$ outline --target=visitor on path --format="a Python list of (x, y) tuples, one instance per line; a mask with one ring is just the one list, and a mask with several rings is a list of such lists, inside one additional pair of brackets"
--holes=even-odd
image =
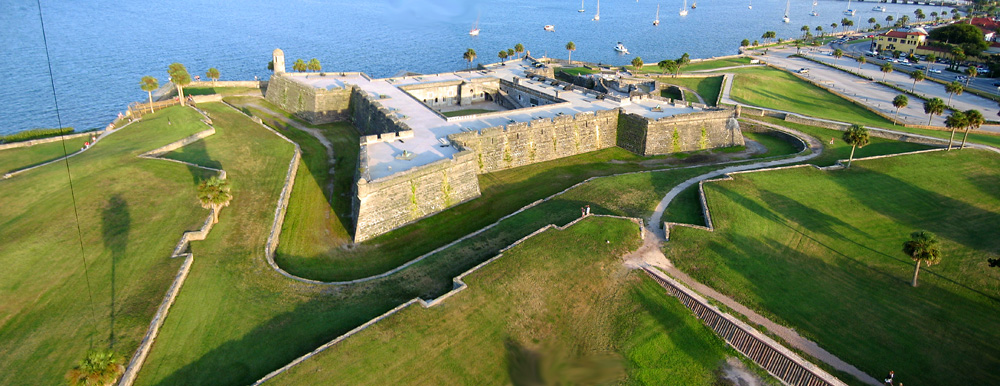
[(833, 145), (835, 141), (835, 137), (831, 137), (831, 140), (829, 142), (830, 145)]
[(591, 214), (590, 207), (591, 206), (587, 205), (585, 207), (585, 215), (589, 215)]
[(886, 375), (885, 382), (886, 384), (891, 386), (893, 385), (894, 375), (894, 371), (890, 371), (887, 376)]

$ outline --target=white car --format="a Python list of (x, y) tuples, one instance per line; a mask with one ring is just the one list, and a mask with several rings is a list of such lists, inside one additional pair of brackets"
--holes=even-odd
[(934, 73), (938, 74), (942, 73), (942, 70), (938, 69), (930, 69), (928, 70), (930, 73)]

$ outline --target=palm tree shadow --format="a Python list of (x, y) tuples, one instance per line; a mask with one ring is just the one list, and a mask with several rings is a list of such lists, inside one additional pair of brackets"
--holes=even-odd
[(104, 247), (111, 252), (110, 287), (111, 291), (110, 304), (110, 325), (109, 348), (113, 349), (115, 341), (116, 283), (116, 267), (121, 259), (125, 257), (131, 225), (131, 221), (129, 207), (127, 202), (120, 193), (114, 193), (101, 210), (101, 228)]
[(191, 174), (194, 186), (198, 184), (205, 179), (214, 174), (201, 167), (217, 169), (222, 169), (222, 165), (219, 161), (213, 160), (209, 154), (204, 140), (199, 140), (182, 147), (172, 152), (170, 158), (184, 160), (202, 166), (186, 165), (190, 174)]

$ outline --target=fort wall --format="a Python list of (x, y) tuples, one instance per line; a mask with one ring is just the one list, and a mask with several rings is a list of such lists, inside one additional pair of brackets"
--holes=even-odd
[[(355, 127), (364, 135), (380, 135), (390, 133), (406, 132), (408, 131), (412, 133), (412, 129), (406, 124), (396, 112), (390, 110), (377, 101), (379, 97), (370, 94), (359, 89), (354, 89), (349, 98), (350, 104), (351, 117)], [(411, 133), (408, 137), (412, 137)]]
[(744, 146), (744, 140), (733, 110), (724, 110), (706, 111), (672, 116), (653, 120), (646, 120), (645, 139), (645, 148), (641, 155), (657, 155), (732, 146)]
[(349, 116), (349, 108), (354, 87), (324, 89), (311, 86), (292, 80), (288, 74), (272, 76), (269, 82), (265, 99), (286, 111), (291, 112), (296, 116), (313, 124), (320, 124), (347, 120)]

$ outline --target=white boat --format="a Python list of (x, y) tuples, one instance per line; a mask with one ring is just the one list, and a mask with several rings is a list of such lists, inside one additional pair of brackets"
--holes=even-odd
[(813, 7), (811, 12), (810, 15), (813, 16), (819, 16), (818, 12), (815, 10), (815, 6), (816, 8), (818, 2), (815, 0), (814, 0), (812, 4)]
[(655, 26), (658, 26), (660, 23), (659, 16), (658, 18), (659, 10), (659, 3), (657, 6), (656, 17), (653, 22), (654, 27)]
[(554, 25), (546, 25), (542, 28), (546, 31), (552, 32), (555, 30)]
[(752, 11), (752, 0), (750, 0), (748, 7), (748, 9), (751, 9)]
[(697, 8), (697, 4), (696, 2), (697, 1), (693, 2), (691, 7), (692, 9), (696, 9)]
[(686, 0), (684, 0), (684, 4), (682, 8), (679, 11), (679, 15), (682, 16), (686, 16), (688, 13), (687, 7)]
[(584, 4), (584, 0), (581, 0), (581, 8), (577, 11), (581, 13), (585, 12)]
[(469, 35), (472, 36), (477, 36), (480, 34), (480, 30), (478, 27), (479, 16), (477, 16), (477, 18), (476, 22), (473, 27), (469, 32)]
[(627, 54), (629, 53), (627, 48), (620, 42), (618, 42), (614, 50), (620, 53)]
[(879, 12), (886, 12), (886, 8), (882, 6), (877, 6), (872, 8), (872, 11)]
[(782, 19), (783, 23), (790, 23), (789, 13), (790, 7), (790, 0), (786, 0), (786, 7), (784, 15)]
[(851, 0), (848, 0), (848, 7), (844, 12), (844, 14), (850, 16), (854, 16), (856, 12), (855, 10), (851, 8), (850, 3), (851, 5)]
[(597, 0), (597, 10), (592, 20), (595, 21), (599, 21), (600, 19), (600, 0)]

